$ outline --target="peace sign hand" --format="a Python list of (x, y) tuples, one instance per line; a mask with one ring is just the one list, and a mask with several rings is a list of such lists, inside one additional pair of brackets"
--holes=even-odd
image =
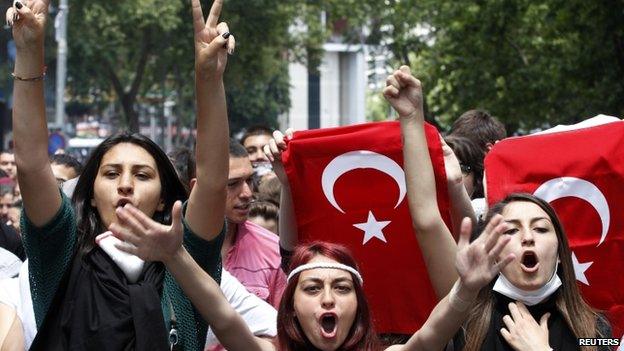
[(223, 4), (223, 0), (214, 0), (210, 12), (206, 21), (204, 21), (200, 0), (192, 0), (193, 25), (194, 29), (195, 47), (195, 59), (196, 71), (202, 79), (221, 79), (227, 63), (227, 54), (232, 54), (235, 48), (235, 38), (230, 34), (228, 26), (225, 22), (218, 23), (219, 18)]
[(27, 50), (32, 49), (42, 49), (43, 45), (45, 30), (45, 26), (48, 14), (48, 9), (50, 0), (31, 0), (21, 1), (17, 0), (6, 12), (6, 20), (7, 24), (13, 27), (12, 32), (17, 50), (23, 49)]

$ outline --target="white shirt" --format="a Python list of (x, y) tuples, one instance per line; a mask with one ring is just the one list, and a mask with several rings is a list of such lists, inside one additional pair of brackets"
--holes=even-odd
[(0, 302), (13, 307), (21, 321), (24, 330), (25, 350), (29, 349), (35, 337), (37, 331), (30, 290), (27, 259), (21, 266), (18, 277), (14, 278), (9, 278), (0, 280)]
[[(277, 335), (276, 322), (277, 324), (277, 311), (270, 305), (250, 292), (233, 276), (223, 268), (220, 287), (228, 301), (232, 306), (242, 317), (252, 333), (257, 336), (264, 336), (273, 337)], [(209, 327), (207, 335), (206, 348), (219, 344), (218, 340)]]

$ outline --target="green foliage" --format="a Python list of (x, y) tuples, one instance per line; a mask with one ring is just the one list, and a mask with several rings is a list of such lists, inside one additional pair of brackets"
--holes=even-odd
[[(599, 113), (624, 116), (624, 1), (543, 0), (538, 2), (530, 0), (468, 0), (464, 1), (404, 0), (342, 0), (332, 5), (333, 16), (347, 18), (355, 29), (364, 24), (371, 30), (366, 39), (371, 44), (387, 45), (394, 55), (393, 66), (408, 62), (422, 80), (426, 91), (430, 117), (434, 116), (447, 125), (463, 111), (473, 108), (484, 108), (503, 120), (511, 132), (560, 123), (572, 123)], [(355, 13), (361, 17), (355, 18), (349, 13)]]
[[(503, 120), (511, 133), (559, 123), (571, 123), (598, 113), (624, 116), (624, 2), (609, 0), (588, 1), (576, 0), (467, 0), (463, 1), (413, 0), (226, 0), (222, 16), (237, 39), (236, 53), (230, 59), (225, 78), (229, 113), (233, 133), (247, 125), (261, 123), (276, 126), (277, 116), (289, 108), (288, 62), (300, 61), (313, 70), (320, 64), (323, 43), (329, 35), (337, 34), (351, 42), (387, 47), (393, 53), (389, 66), (408, 64), (424, 83), (429, 120), (433, 118), (447, 126), (464, 110), (483, 107)], [(71, 0), (69, 20), (69, 72), (68, 91), (74, 100), (98, 109), (114, 101), (126, 111), (126, 119), (119, 124), (131, 125), (138, 106), (162, 102), (165, 98), (177, 101), (174, 113), (180, 126), (192, 124), (194, 113), (193, 38), (188, 0), (113, 0), (105, 1)], [(375, 120), (385, 114), (383, 104), (374, 97), (368, 97), (368, 118)], [(55, 44), (49, 29), (45, 62), (54, 67)], [(201, 2), (206, 14), (211, 4), (210, 0)], [(321, 20), (322, 10), (327, 13), (327, 23)]]
[[(132, 124), (131, 118), (136, 118), (137, 104), (152, 104), (168, 98), (177, 101), (174, 114), (180, 117), (178, 125), (192, 125), (194, 105), (194, 63), (192, 22), (188, 1), (148, 0), (124, 0), (102, 1), (74, 0), (71, 5), (69, 40), (70, 45), (69, 78), (70, 93), (77, 99), (97, 105), (101, 101), (118, 101), (124, 109), (127, 119), (124, 124), (138, 129), (138, 123)], [(326, 34), (318, 19), (320, 10), (317, 4), (299, 0), (225, 0), (221, 19), (227, 22), (237, 41), (236, 53), (231, 57), (225, 75), (225, 80), (231, 129), (233, 133), (250, 124), (264, 124), (277, 127), (277, 117), (290, 107), (289, 93), (288, 61), (308, 62), (314, 68), (320, 63), (321, 46)], [(308, 31), (291, 30), (296, 17), (308, 22)], [(202, 1), (204, 15), (208, 13), (212, 1)]]

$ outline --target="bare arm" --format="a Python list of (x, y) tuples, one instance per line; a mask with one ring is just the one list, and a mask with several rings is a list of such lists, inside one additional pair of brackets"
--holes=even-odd
[(471, 221), (467, 218), (461, 223), (459, 250), (456, 256), (455, 266), (460, 278), (455, 284), (451, 292), (438, 303), (421, 329), (414, 334), (406, 344), (394, 346), (388, 350), (402, 351), (442, 350), (459, 329), (465, 320), (480, 289), (487, 285), (500, 271), (499, 270), (514, 259), (513, 253), (499, 261), (499, 255), (510, 240), (509, 236), (501, 235), (506, 229), (506, 225), (502, 220), (500, 215), (493, 218), (479, 237), (473, 243), (469, 244), (471, 229)]
[(197, 109), (197, 127), (196, 168), (197, 182), (190, 194), (186, 214), (186, 220), (192, 230), (206, 240), (213, 239), (223, 228), (228, 170), (228, 138), (229, 132), (223, 79), (223, 75), (227, 62), (228, 53), (234, 49), (234, 37), (229, 35), (227, 24), (218, 22), (223, 0), (214, 0), (208, 19), (204, 21), (200, 1), (192, 0), (193, 22), (195, 37), (195, 86)]
[(438, 209), (434, 174), (428, 150), (424, 127), (423, 97), (421, 83), (411, 75), (409, 67), (403, 66), (392, 75), (388, 77), (384, 95), (399, 115), (403, 140), (404, 166), (406, 175), (407, 191), (410, 212), (417, 239), (434, 289), (438, 298), (445, 296), (450, 290), (457, 277), (454, 267), (454, 259), (456, 251), (456, 244), (444, 222)]
[[(61, 199), (58, 187), (50, 166), (47, 152), (48, 140), (48, 134), (45, 110), (43, 80), (25, 81), (16, 78), (14, 82), (13, 132), (15, 143), (15, 156), (18, 172), (18, 177), (25, 210), (31, 222), (36, 226), (42, 226), (49, 222), (61, 207)], [(22, 1), (21, 8), (12, 7), (7, 10), (7, 21), (13, 25), (13, 36), (16, 46), (15, 77), (27, 78), (41, 77), (44, 73), (44, 37), (46, 20), (48, 13), (49, 0), (38, 0), (29, 2), (30, 8)], [(16, 21), (15, 14), (19, 15)]]
[(116, 245), (120, 250), (133, 254), (147, 261), (162, 261), (201, 315), (211, 327), (215, 335), (226, 348), (232, 350), (275, 350), (270, 341), (253, 335), (242, 318), (233, 308), (226, 299), (217, 283), (197, 264), (182, 245), (183, 229), (181, 218), (181, 201), (174, 204), (172, 211), (172, 226), (166, 226), (156, 222), (130, 204), (116, 210), (119, 222), (113, 223), (110, 228), (114, 235), (124, 241), (135, 246), (124, 243)]
[(282, 152), (286, 150), (287, 146), (284, 139), (285, 137), (292, 138), (293, 131), (290, 129), (285, 131), (285, 135), (278, 131), (273, 132), (273, 139), (270, 140), (269, 144), (264, 147), (264, 152), (272, 163), (273, 169), (281, 183), (280, 211), (279, 222), (279, 228), (280, 246), (287, 250), (292, 251), (298, 243), (298, 235), (295, 215), (290, 185), (281, 160)]
[(270, 340), (253, 335), (242, 318), (232, 307), (228, 302), (215, 281), (205, 272), (199, 266), (185, 249), (181, 247), (174, 257), (165, 262), (167, 268), (200, 313), (210, 326), (222, 345), (231, 350), (276, 350)]
[(452, 149), (447, 144), (444, 139), (440, 137), (444, 159), (446, 175), (447, 175), (447, 186), (449, 195), (450, 209), (449, 209), (453, 230), (452, 232), (455, 239), (458, 237), (461, 223), (463, 218), (467, 217), (471, 219), (473, 223), (476, 223), (476, 217), (468, 194), (463, 184), (463, 175), (458, 161)]

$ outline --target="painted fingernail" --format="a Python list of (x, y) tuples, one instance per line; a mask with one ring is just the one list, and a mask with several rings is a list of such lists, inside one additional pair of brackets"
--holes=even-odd
[(17, 7), (17, 9), (21, 9), (23, 5), (20, 1), (15, 1), (15, 7)]
[(234, 53), (234, 49), (232, 48), (233, 49), (229, 49), (228, 52), (229, 55), (233, 55)]
[(222, 34), (222, 36), (224, 39), (228, 39), (230, 36), (231, 35), (230, 32), (226, 32)]

